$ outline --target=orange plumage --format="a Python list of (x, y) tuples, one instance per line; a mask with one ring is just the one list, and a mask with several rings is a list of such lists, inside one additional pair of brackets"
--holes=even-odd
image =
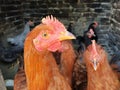
[(74, 48), (72, 42), (69, 40), (67, 40), (65, 41), (62, 42), (63, 47), (62, 45), (63, 49), (61, 53), (60, 67), (60, 70), (62, 74), (71, 86), (72, 86), (72, 76), (74, 63), (76, 59), (76, 56)]
[(92, 89), (97, 90), (120, 90), (120, 83), (117, 76), (115, 74), (112, 70), (109, 64), (107, 59), (107, 55), (104, 49), (99, 45), (94, 42), (96, 41), (92, 41), (92, 44), (88, 46), (87, 50), (84, 53), (84, 57), (83, 57), (86, 63), (87, 71), (88, 75), (87, 73), (88, 79), (87, 90), (94, 90)]
[(74, 39), (75, 37), (65, 29), (64, 25), (59, 22), (55, 17), (54, 19), (51, 15), (51, 17), (47, 17), (42, 19), (42, 23), (34, 28), (29, 34), (27, 37), (25, 41), (24, 48), (24, 61), (25, 71), (27, 83), (27, 90), (71, 90), (71, 88), (67, 81), (65, 79), (61, 74), (52, 53), (50, 52), (54, 52), (60, 49), (62, 45), (61, 41), (67, 39)]

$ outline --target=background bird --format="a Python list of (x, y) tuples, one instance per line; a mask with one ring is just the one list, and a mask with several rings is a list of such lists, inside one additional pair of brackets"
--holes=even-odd
[(25, 24), (23, 32), (18, 35), (14, 37), (11, 37), (7, 38), (7, 42), (13, 45), (18, 46), (22, 48), (23, 48), (23, 44), (27, 34), (30, 32), (30, 26), (33, 26), (34, 24), (34, 22), (30, 20)]
[(17, 59), (19, 55), (17, 55), (23, 53), (23, 49), (24, 41), (26, 36), (30, 31), (30, 26), (33, 26), (34, 24), (34, 22), (30, 20), (25, 24), (24, 31), (22, 33), (14, 37), (9, 37), (7, 40), (7, 41), (10, 45), (10, 46), (6, 48), (7, 47), (4, 47), (1, 43), (0, 52), (1, 50), (0, 60), (4, 62), (9, 63), (14, 61), (17, 60)]
[(83, 37), (85, 46), (87, 47), (88, 46), (92, 43), (91, 40), (95, 40), (97, 42), (98, 41), (98, 37), (96, 31), (97, 26), (98, 28), (98, 23), (96, 22), (94, 22), (90, 24), (87, 31), (84, 32), (84, 36)]
[(111, 68), (108, 61), (107, 56), (107, 55), (104, 49), (93, 40), (91, 45), (89, 45), (84, 53), (83, 57), (85, 61), (87, 69), (87, 78), (88, 76), (87, 90), (104, 90), (102, 89), (107, 90), (119, 90), (120, 88), (120, 83), (117, 76)]

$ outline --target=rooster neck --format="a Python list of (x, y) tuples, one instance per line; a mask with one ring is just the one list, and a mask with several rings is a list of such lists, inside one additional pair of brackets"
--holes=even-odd
[(102, 61), (99, 65), (96, 71), (95, 71), (89, 62), (90, 61), (86, 61), (87, 70), (88, 74), (88, 83), (87, 90), (93, 90), (94, 87), (94, 90), (118, 90), (120, 88), (120, 84), (118, 80), (118, 79), (115, 74), (112, 70), (107, 60), (107, 57), (104, 57)]
[(49, 78), (53, 76), (53, 68), (55, 72), (56, 69), (57, 71), (57, 65), (55, 61), (51, 52), (47, 51), (39, 52), (32, 46), (31, 47), (29, 50), (26, 50), (27, 48), (26, 46), (25, 51), (26, 49), (25, 55), (24, 53), (25, 70), (27, 82), (28, 88), (28, 90), (47, 90), (47, 88), (49, 85), (52, 78)]

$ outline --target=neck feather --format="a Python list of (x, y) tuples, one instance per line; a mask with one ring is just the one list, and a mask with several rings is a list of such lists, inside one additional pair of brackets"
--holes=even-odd
[(120, 86), (120, 84), (117, 77), (113, 71), (112, 70), (109, 64), (106, 56), (107, 56), (104, 52), (104, 56), (101, 57), (103, 57), (100, 63), (99, 64), (99, 65), (96, 71), (94, 70), (88, 59), (86, 59), (86, 63), (88, 75), (88, 81), (87, 90), (93, 90), (94, 87), (94, 90), (119, 90)]
[(25, 68), (26, 78), (27, 80), (28, 90), (47, 90), (47, 88), (50, 83), (51, 79), (50, 77), (54, 76), (53, 75), (52, 69), (56, 69), (57, 71), (57, 67), (58, 68), (56, 63), (51, 52), (47, 51), (39, 52), (31, 45), (31, 46), (28, 50), (26, 46), (25, 48), (24, 56)]

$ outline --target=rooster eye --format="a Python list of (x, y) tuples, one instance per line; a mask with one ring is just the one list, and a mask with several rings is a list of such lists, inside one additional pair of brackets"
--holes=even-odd
[(47, 35), (47, 33), (44, 33), (43, 36), (46, 37)]
[(49, 36), (47, 32), (43, 32), (45, 33), (42, 33), (42, 37), (45, 38), (47, 38)]

